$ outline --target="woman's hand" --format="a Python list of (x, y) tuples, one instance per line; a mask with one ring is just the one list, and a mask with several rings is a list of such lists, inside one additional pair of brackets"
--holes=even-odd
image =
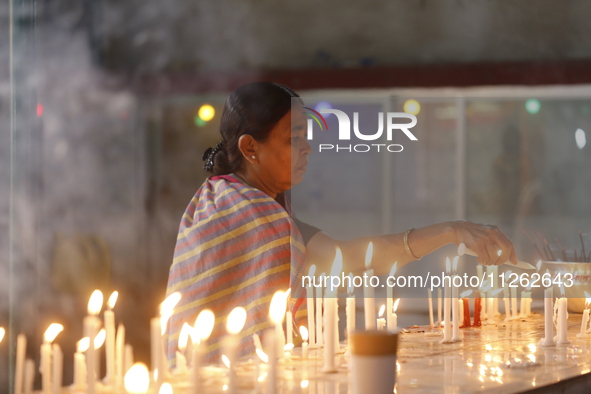
[(499, 265), (504, 263), (508, 260), (514, 264), (518, 263), (513, 244), (496, 226), (484, 225), (479, 224), (468, 221), (458, 221), (452, 223), (456, 238), (455, 242), (458, 246), (461, 242), (477, 254), (479, 263), (485, 265)]

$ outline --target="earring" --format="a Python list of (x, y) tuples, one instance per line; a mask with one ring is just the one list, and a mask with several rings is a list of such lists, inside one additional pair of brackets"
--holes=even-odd
[(252, 155), (251, 158), (254, 159), (257, 157), (254, 155)]

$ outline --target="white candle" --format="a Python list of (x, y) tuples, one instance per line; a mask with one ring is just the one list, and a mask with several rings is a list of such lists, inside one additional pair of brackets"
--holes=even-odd
[(274, 329), (270, 329), (265, 332), (264, 337), (265, 349), (267, 350), (269, 359), (269, 365), (267, 377), (266, 388), (266, 393), (276, 393), (278, 384), (278, 364), (277, 360), (279, 356), (279, 352), (277, 348), (276, 332)]
[(444, 322), (444, 336), (441, 343), (448, 343), (452, 342), (451, 321), (451, 296), (452, 298), (451, 289), (451, 277), (449, 277), (449, 273), (451, 268), (451, 263), (448, 257), (446, 260), (447, 274), (448, 274), (445, 279), (450, 279), (444, 283), (444, 312), (443, 316)]
[(555, 345), (554, 340), (554, 334), (553, 315), (554, 313), (552, 288), (549, 288), (544, 291), (544, 313), (545, 333), (545, 337), (542, 341), (542, 346), (546, 347)]
[[(386, 283), (387, 289), (387, 295), (386, 312), (387, 326), (387, 330), (390, 331), (394, 330), (395, 328), (393, 320), (393, 288)], [(388, 278), (394, 277), (397, 269), (397, 262), (393, 264), (393, 265), (389, 274)]]
[(384, 318), (378, 318), (377, 321), (377, 330), (381, 330), (379, 331), (385, 330), (386, 326), (386, 319)]
[(503, 298), (504, 302), (505, 312), (506, 313), (505, 320), (503, 321), (507, 322), (511, 320), (510, 300), (510, 299), (508, 295)]
[(106, 355), (106, 375), (104, 381), (107, 385), (111, 386), (115, 385), (116, 380), (115, 363), (116, 365), (115, 342), (115, 316), (113, 310), (118, 297), (118, 292), (114, 291), (109, 298), (107, 305), (109, 309), (104, 312), (104, 321), (106, 332), (106, 345), (105, 349)]
[(494, 322), (494, 299), (492, 296), (492, 292), (489, 291), (489, 298), (487, 298), (487, 306), (488, 320), (489, 324), (493, 324)]
[[(498, 283), (499, 279), (498, 272), (498, 266), (493, 266), (492, 273), (493, 274), (492, 281), (493, 285), (491, 290), (496, 291), (499, 289)], [(498, 301), (499, 301), (498, 297), (495, 296), (493, 299), (493, 315), (495, 316), (500, 315)]]
[(364, 304), (365, 326), (365, 330), (376, 330), (376, 322), (375, 299), (374, 291), (373, 287), (369, 283), (371, 278), (374, 274), (374, 270), (370, 269), (373, 252), (373, 243), (369, 241), (368, 247), (366, 252), (365, 263), (366, 270), (364, 274), (365, 278), (364, 279)]
[(100, 328), (100, 320), (97, 315), (99, 314), (103, 304), (103, 296), (101, 290), (95, 290), (91, 296), (88, 305), (88, 315), (83, 319), (84, 332), (84, 336), (89, 338), (89, 347), (86, 353), (87, 385), (87, 394), (95, 394), (96, 390), (96, 377), (97, 353), (98, 353), (95, 349), (94, 339), (96, 336)]
[(286, 318), (286, 326), (287, 336), (286, 343), (292, 343), (293, 345), (293, 319), (291, 311), (289, 309), (289, 305), (288, 305), (285, 318)]
[(394, 303), (392, 309), (392, 323), (393, 329), (391, 330), (396, 330), (398, 326), (397, 319), (397, 314), (396, 312), (400, 302), (400, 298), (398, 298)]
[(350, 296), (346, 300), (346, 314), (347, 334), (347, 338), (349, 341), (351, 333), (355, 330), (355, 316), (356, 300), (355, 296), (350, 293)]
[[(323, 329), (322, 325), (323, 319), (322, 317), (323, 313), (323, 304), (322, 287), (320, 286), (316, 288), (316, 311), (315, 309), (316, 315), (316, 346), (320, 347), (324, 345), (323, 334)], [(326, 276), (324, 272), (320, 275), (320, 279), (322, 282), (325, 276)]]
[(26, 353), (26, 346), (27, 342), (25, 334), (19, 334), (17, 337), (16, 361), (15, 370), (15, 384), (14, 394), (23, 394), (24, 378), (24, 369)]
[(74, 355), (74, 374), (73, 383), (74, 389), (79, 390), (83, 390), (86, 386), (87, 381), (86, 358), (83, 352), (87, 351), (89, 346), (89, 338), (86, 337), (77, 342), (77, 350)]
[(34, 361), (30, 359), (26, 359), (24, 366), (24, 379), (23, 384), (24, 394), (31, 394), (33, 391), (33, 385), (35, 377), (35, 365)]
[(162, 347), (160, 344), (161, 336), (161, 326), (159, 317), (155, 317), (150, 320), (150, 339), (151, 361), (152, 371), (151, 376), (154, 382), (160, 382), (160, 384), (156, 383), (156, 387), (160, 387), (162, 381), (159, 376), (163, 374), (162, 355), (160, 354)]
[[(326, 297), (324, 301), (325, 307), (324, 323), (325, 327), (325, 331), (324, 362), (323, 371), (327, 373), (336, 372), (335, 363), (335, 355), (337, 348), (335, 345), (335, 340), (337, 305), (337, 289), (329, 287), (326, 290)], [(337, 247), (335, 256), (330, 273), (331, 277), (339, 277), (342, 271), (342, 256), (340, 248)]]
[(567, 298), (561, 297), (558, 301), (558, 338), (557, 343), (558, 345), (570, 343), (567, 337), (567, 321), (568, 317), (567, 308)]
[(511, 287), (511, 300), (512, 314), (512, 318), (517, 320), (519, 316), (519, 312), (517, 306), (517, 291), (516, 287)]
[[(52, 379), (52, 372), (58, 373), (52, 370), (52, 362), (53, 354), (52, 343), (56, 336), (63, 330), (62, 324), (52, 323), (47, 329), (44, 334), (44, 341), (41, 347), (41, 360), (42, 388), (42, 392), (45, 394), (51, 393), (53, 388), (51, 383)], [(61, 370), (62, 365), (55, 366)], [(61, 365), (61, 359), (58, 359)], [(61, 348), (59, 352), (61, 353)]]
[[(309, 342), (312, 346), (316, 343), (315, 324), (314, 299), (314, 292), (310, 282), (306, 287), (307, 297), (307, 310), (308, 322)], [(316, 265), (311, 265), (309, 269), (308, 276), (311, 282), (312, 281), (316, 271)]]
[(433, 303), (432, 290), (430, 289), (428, 289), (428, 305), (430, 321), (430, 327), (433, 328), (434, 326), (434, 322)]
[(438, 325), (441, 325), (443, 320), (442, 315), (442, 288), (438, 288), (437, 291), (438, 297), (437, 301), (438, 309)]
[(308, 357), (308, 340), (309, 334), (308, 336), (308, 331), (305, 326), (300, 326), (300, 334), (302, 338), (303, 342), (302, 343), (302, 359), (307, 359)]
[[(238, 347), (240, 343), (240, 339), (238, 335), (244, 326), (247, 316), (246, 310), (242, 307), (238, 307), (233, 309), (229, 315), (228, 315), (226, 327), (228, 334), (223, 341), (223, 345), (224, 351), (230, 362), (229, 371), (228, 393), (233, 394), (237, 392), (236, 364), (238, 357)], [(285, 309), (285, 300), (283, 302), (282, 314)]]
[(458, 295), (458, 288), (452, 285), (452, 310), (453, 320), (452, 318), (453, 323), (452, 340), (454, 342), (458, 342), (462, 341), (459, 328), (460, 324), (460, 310), (458, 302), (460, 301)]
[(52, 356), (52, 392), (55, 394), (61, 393), (61, 389), (63, 380), (63, 354), (61, 349), (59, 345), (53, 343)]
[(124, 351), (124, 370), (126, 374), (133, 365), (134, 363), (133, 347), (129, 344), (125, 344)]
[(117, 330), (116, 337), (115, 363), (116, 385), (117, 388), (123, 388), (124, 368), (124, 357), (125, 335), (125, 327), (120, 323)]
[(583, 339), (586, 335), (586, 330), (589, 319), (589, 309), (585, 309), (583, 313), (581, 326), (580, 331), (580, 333), (576, 336)]
[(202, 391), (201, 376), (201, 363), (205, 353), (205, 346), (201, 345), (206, 342), (212, 332), (215, 322), (215, 317), (212, 311), (208, 310), (201, 311), (196, 320), (194, 325), (192, 339), (193, 343), (192, 364), (191, 362), (192, 374), (191, 394), (197, 394)]

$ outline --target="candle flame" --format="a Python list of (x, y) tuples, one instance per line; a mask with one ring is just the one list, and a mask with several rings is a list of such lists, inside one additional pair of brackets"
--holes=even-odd
[(214, 313), (210, 310), (206, 309), (206, 310), (201, 311), (196, 319), (194, 326), (192, 338), (193, 343), (198, 343), (206, 341), (209, 337), (214, 327), (215, 321), (215, 317)]
[(99, 332), (94, 339), (94, 348), (97, 349), (101, 347), (104, 343), (106, 339), (106, 331), (103, 327)]
[(493, 349), (491, 345), (487, 344), (486, 343), (485, 348), (487, 351), (492, 351)]
[(392, 267), (389, 275), (392, 276), (394, 276), (397, 270), (397, 262), (395, 262)]
[(159, 394), (173, 394), (173, 389), (170, 383), (166, 382), (162, 384), (159, 391)]
[(465, 298), (471, 295), (473, 291), (474, 290), (468, 290), (460, 294), (460, 298)]
[(457, 272), (457, 268), (459, 259), (459, 256), (455, 256), (453, 260), (452, 268), (452, 272)]
[(179, 335), (178, 344), (178, 348), (182, 353), (185, 350), (188, 343), (188, 340), (190, 333), (192, 330), (191, 326), (188, 323), (184, 322)]
[(391, 312), (396, 313), (397, 310), (400, 302), (400, 298), (396, 299), (393, 305), (393, 311)]
[(309, 267), (308, 275), (309, 277), (313, 277), (316, 271), (316, 265), (314, 264)]
[(536, 358), (534, 354), (530, 354), (526, 356), (529, 358), (528, 359), (532, 362), (534, 363), (536, 362)]
[(113, 291), (108, 300), (108, 307), (109, 309), (113, 309), (117, 301), (118, 297), (118, 291)]
[(536, 266), (538, 271), (541, 269), (542, 265), (542, 260), (539, 260)]
[(229, 359), (225, 354), (222, 354), (221, 357), (221, 359), (224, 365), (228, 368), (232, 367)]
[(44, 342), (47, 343), (51, 343), (63, 329), (63, 325), (55, 323), (51, 323), (47, 329), (44, 334)]
[(148, 369), (145, 364), (141, 363), (136, 363), (126, 372), (124, 379), (124, 384), (125, 388), (128, 393), (138, 394), (142, 394), (147, 392), (149, 388), (150, 380), (150, 375)]
[(294, 348), (294, 344), (292, 343), (288, 343), (284, 345), (284, 351), (290, 351)]
[(379, 310), (379, 316), (380, 318), (383, 317), (385, 309), (385, 305), (382, 305)]
[(172, 314), (172, 312), (182, 297), (180, 293), (181, 292), (175, 292), (168, 296), (160, 305), (160, 313), (161, 315), (165, 315)]
[(503, 288), (498, 288), (500, 289), (497, 289), (491, 292), (491, 294), (493, 297), (500, 293), (500, 292), (504, 290)]
[(446, 273), (449, 273), (451, 269), (451, 262), (448, 256), (446, 259)]
[(286, 300), (285, 297), (285, 293), (281, 291), (276, 291), (273, 297), (270, 304), (269, 313), (270, 318), (274, 324), (281, 324), (283, 320), (285, 313), (284, 314), (285, 308), (285, 304)]
[(88, 350), (88, 349), (90, 345), (90, 341), (89, 337), (85, 337), (83, 338), (77, 342), (77, 352), (82, 353)]
[(229, 334), (237, 334), (241, 331), (244, 326), (247, 317), (247, 313), (245, 309), (241, 307), (237, 307), (232, 310), (228, 316), (227, 321), (226, 328)]
[(95, 315), (95, 316), (99, 314), (103, 304), (103, 295), (101, 291), (99, 290), (94, 290), (89, 300), (87, 310), (89, 315)]
[(301, 383), (301, 388), (307, 388), (309, 385), (309, 381), (307, 380), (302, 380)]
[(370, 267), (373, 254), (373, 242), (369, 242), (368, 247), (366, 252), (365, 261), (365, 266), (368, 270)]
[(257, 355), (264, 363), (268, 363), (269, 362), (269, 358), (265, 352), (261, 349), (257, 347), (255, 350)]
[(299, 330), (303, 341), (307, 341), (309, 337), (308, 329), (304, 326), (300, 326)]
[(263, 382), (266, 378), (268, 374), (266, 371), (265, 373), (264, 373), (257, 378), (258, 382)]
[(0, 327), (0, 342), (2, 341), (5, 335), (5, 329), (2, 327)]

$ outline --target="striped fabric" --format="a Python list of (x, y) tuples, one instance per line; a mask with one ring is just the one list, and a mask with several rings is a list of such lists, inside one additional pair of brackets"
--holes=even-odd
[(181, 293), (182, 298), (169, 321), (168, 330), (167, 353), (170, 367), (174, 366), (179, 333), (184, 322), (193, 325), (199, 312), (204, 309), (211, 309), (216, 317), (214, 330), (208, 342), (207, 362), (218, 362), (222, 353), (221, 339), (226, 333), (226, 319), (231, 310), (239, 306), (247, 310), (247, 321), (241, 333), (239, 356), (255, 353), (252, 335), (270, 327), (268, 315), (271, 298), (277, 290), (286, 291), (291, 285), (293, 298), (299, 302), (292, 302), (294, 312), (298, 309), (297, 319), (301, 318), (305, 311), (299, 307), (306, 292), (300, 287), (305, 254), (302, 236), (285, 209), (267, 194), (243, 183), (231, 175), (208, 178), (193, 197), (181, 220), (173, 262), (169, 274), (167, 295), (177, 291)]

